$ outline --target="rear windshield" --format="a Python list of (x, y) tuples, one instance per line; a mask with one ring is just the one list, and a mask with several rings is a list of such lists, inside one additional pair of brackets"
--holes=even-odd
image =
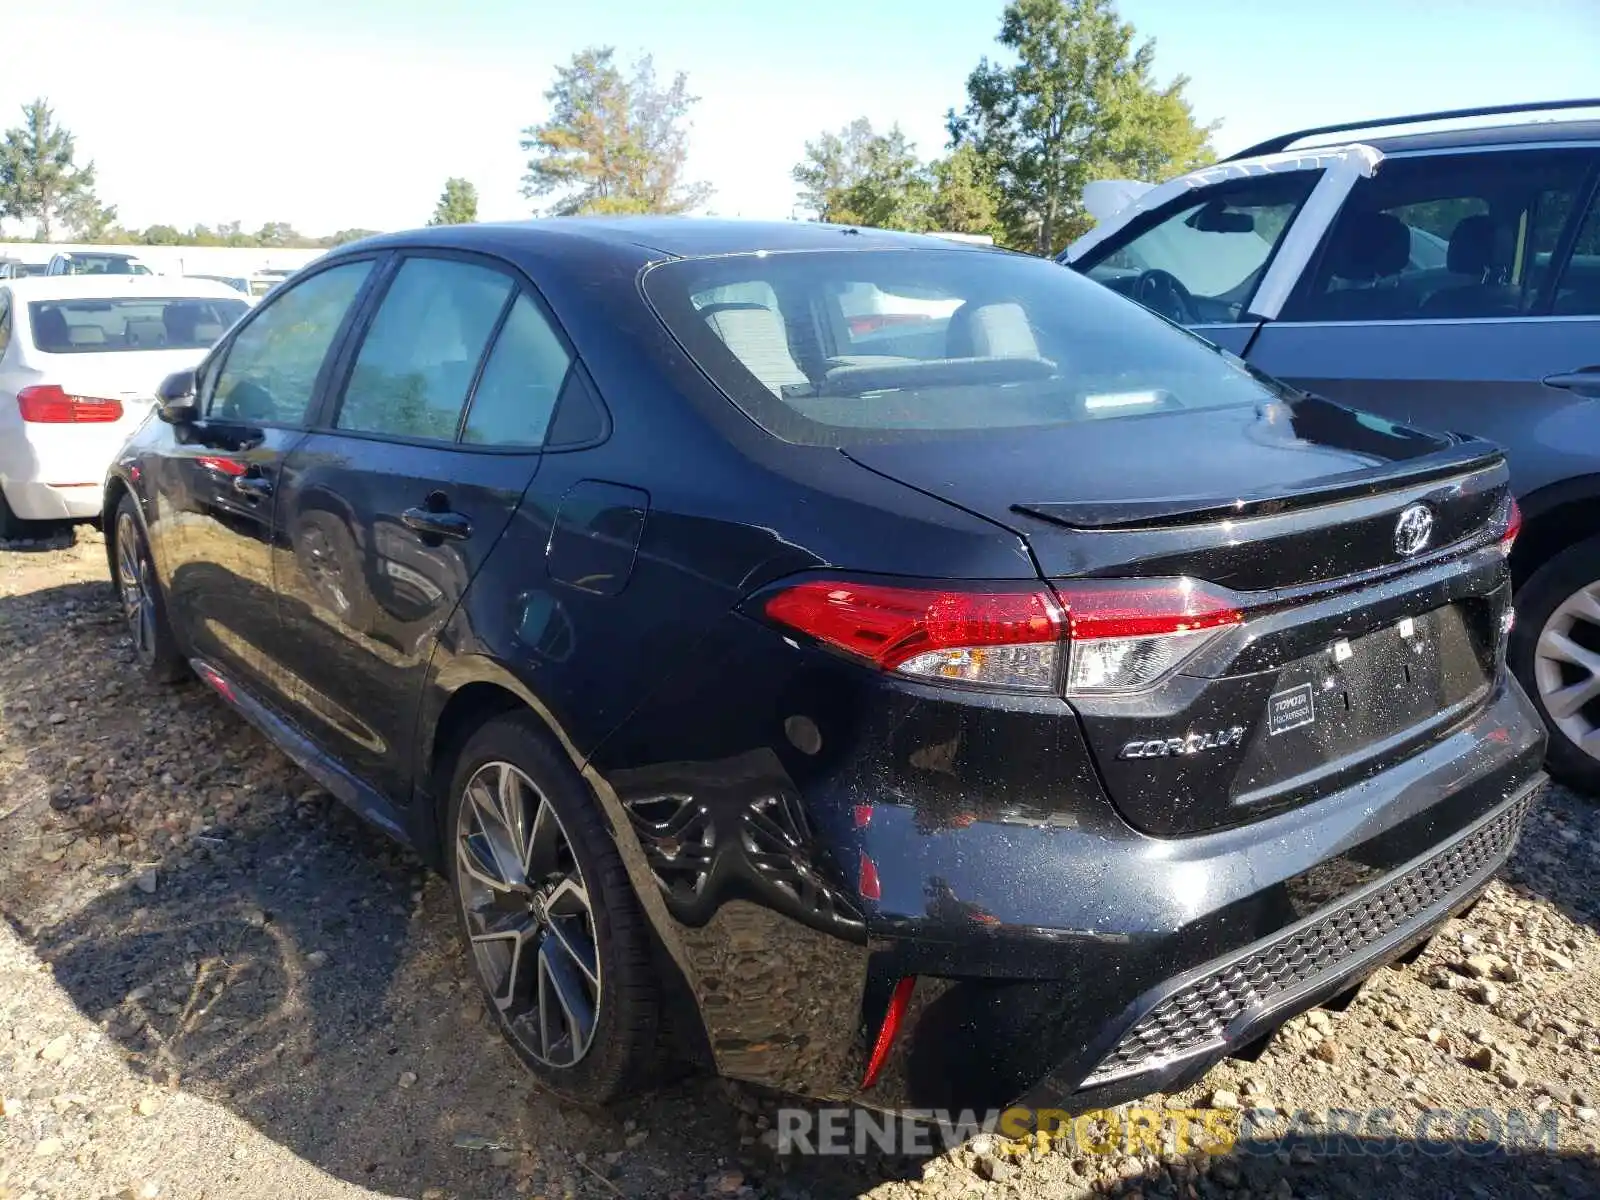
[(74, 254), (67, 259), (67, 274), (76, 275), (112, 274), (148, 276), (154, 274), (149, 267), (127, 256)]
[(759, 424), (785, 440), (821, 445), (906, 438), (933, 432), (1042, 426), (1254, 403), (1280, 398), (1273, 385), (1199, 339), (1057, 263), (1018, 255), (928, 248), (906, 250), (746, 254), (668, 262), (646, 272), (644, 290), (663, 320), (711, 379)]
[(248, 308), (244, 300), (204, 298), (130, 298), (108, 299), (73, 298), (28, 303), (33, 345), (40, 351), (54, 354), (209, 348)]

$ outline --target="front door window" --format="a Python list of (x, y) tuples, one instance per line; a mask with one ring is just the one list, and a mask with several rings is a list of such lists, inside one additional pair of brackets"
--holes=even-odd
[(1321, 176), (1319, 171), (1305, 170), (1241, 180), (1211, 188), (1134, 226), (1099, 246), (1076, 265), (1092, 278), (1183, 324), (1231, 323), (1241, 319), (1288, 227)]

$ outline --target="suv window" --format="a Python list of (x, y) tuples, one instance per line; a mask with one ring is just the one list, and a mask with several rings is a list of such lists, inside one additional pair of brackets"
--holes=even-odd
[(483, 355), (513, 289), (513, 281), (500, 271), (454, 260), (419, 257), (406, 260), (396, 274), (365, 336), (334, 424), (340, 430), (455, 442), (462, 411)]
[(1552, 310), (1556, 315), (1600, 315), (1600, 193), (1597, 194), (1578, 231), (1571, 254), (1555, 287)]
[(262, 304), (229, 344), (207, 403), (207, 413), (223, 419), (294, 425), (303, 419), (328, 350), (373, 264), (366, 260), (342, 264), (317, 273)]
[(11, 300), (9, 292), (0, 291), (0, 359), (4, 358), (9, 346), (12, 334)]
[(1201, 197), (1147, 223), (1134, 225), (1131, 239), (1126, 233), (1089, 253), (1076, 267), (1093, 279), (1174, 319), (1189, 324), (1234, 322), (1240, 318), (1290, 224), (1323, 173), (1307, 170), (1265, 176), (1232, 182), (1206, 190)]
[(1372, 177), (1358, 181), (1315, 260), (1286, 305), (1283, 321), (1373, 321), (1513, 317), (1528, 314), (1536, 302), (1551, 255), (1570, 216), (1587, 172), (1587, 158), (1579, 152), (1505, 152), (1387, 158)]
[(472, 444), (514, 447), (538, 447), (543, 444), (558, 397), (570, 366), (570, 356), (541, 311), (526, 294), (520, 294), (498, 337), (474, 391), (462, 441)]

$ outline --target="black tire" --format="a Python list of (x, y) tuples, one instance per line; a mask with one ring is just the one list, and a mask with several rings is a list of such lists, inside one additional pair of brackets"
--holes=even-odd
[[(645, 919), (619, 855), (589, 789), (531, 712), (495, 716), (466, 741), (452, 768), (444, 829), (444, 851), (468, 960), (484, 992), (487, 1010), (513, 1049), (545, 1087), (562, 1098), (585, 1106), (600, 1106), (636, 1092), (654, 1076), (659, 1056), (661, 1002)], [(580, 1058), (568, 1065), (551, 1065), (523, 1042), (536, 1022), (520, 1026), (504, 1005), (472, 939), (474, 918), (467, 916), (471, 889), (490, 895), (464, 865), (462, 813), (469, 784), (500, 768), (496, 764), (511, 764), (533, 787), (556, 816), (587, 896), (597, 963), (593, 1032)], [(541, 947), (561, 941), (543, 931), (521, 945), (535, 953), (535, 972)], [(519, 990), (513, 985), (502, 990), (507, 998)]]
[[(1600, 797), (1600, 759), (1583, 749), (1573, 738), (1572, 728), (1586, 719), (1600, 729), (1600, 697), (1583, 706), (1576, 718), (1556, 719), (1547, 706), (1546, 692), (1554, 666), (1547, 661), (1541, 669), (1539, 643), (1548, 625), (1560, 622), (1557, 615), (1567, 601), (1585, 589), (1600, 583), (1600, 536), (1571, 545), (1542, 564), (1524, 583), (1516, 595), (1516, 621), (1508, 648), (1508, 663), (1537, 707), (1550, 735), (1546, 767), (1556, 779), (1593, 797)], [(1592, 626), (1592, 632), (1582, 631), (1573, 639), (1581, 644), (1586, 638), (1600, 659), (1600, 626)], [(1541, 673), (1547, 686), (1541, 690)]]
[(137, 508), (132, 496), (124, 496), (118, 506), (109, 532), (112, 540), (113, 586), (122, 609), (137, 663), (142, 673), (152, 682), (165, 684), (179, 681), (187, 675), (188, 665), (170, 626), (165, 598), (155, 572)]

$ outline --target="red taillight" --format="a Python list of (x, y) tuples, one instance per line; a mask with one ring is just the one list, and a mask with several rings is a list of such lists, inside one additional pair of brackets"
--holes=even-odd
[(1228, 593), (1188, 578), (1086, 581), (1056, 588), (973, 585), (968, 588), (912, 588), (834, 580), (807, 581), (778, 592), (764, 604), (767, 617), (886, 669), (932, 681), (1037, 692), (1055, 691), (1060, 685), (1059, 659), (1067, 655), (1067, 692), (1122, 692), (1147, 687), (1195, 652), (1215, 632), (1243, 621), (1242, 612)]
[(119, 421), (123, 415), (121, 400), (72, 395), (57, 385), (37, 385), (21, 389), (17, 395), (17, 402), (23, 421), (31, 423), (105, 423)]
[(1089, 581), (1058, 586), (1058, 594), (1067, 613), (1072, 646), (1067, 671), (1068, 693), (1101, 694), (1136, 691), (1150, 686), (1187, 659), (1221, 629), (1241, 623), (1243, 614), (1230, 595), (1187, 577), (1143, 580)]
[(875, 1085), (885, 1063), (898, 1031), (914, 987), (915, 977), (905, 977), (898, 981), (890, 999), (888, 1007), (873, 1046), (861, 1085), (863, 1091)]
[(1499, 539), (1499, 546), (1503, 556), (1509, 558), (1514, 548), (1514, 544), (1522, 529), (1523, 521), (1521, 510), (1515, 498), (1509, 498), (1507, 519), (1505, 528)]
[(1042, 587), (1002, 590), (975, 587), (971, 590), (913, 588), (830, 580), (799, 583), (772, 596), (764, 605), (767, 617), (885, 669), (941, 681), (1050, 691), (1056, 684), (1056, 653), (1064, 632), (1063, 615), (1050, 592)]
[(1189, 578), (1095, 582), (1057, 586), (1057, 592), (1067, 611), (1070, 635), (1074, 641), (1108, 638), (1133, 638), (1187, 633), (1240, 623), (1242, 616), (1229, 597)]

